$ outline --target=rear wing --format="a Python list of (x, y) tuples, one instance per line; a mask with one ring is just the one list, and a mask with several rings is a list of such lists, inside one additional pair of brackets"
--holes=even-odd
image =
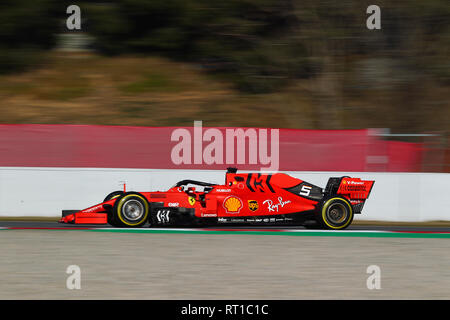
[(352, 178), (344, 177), (341, 181), (337, 193), (341, 195), (346, 196), (350, 199), (358, 199), (365, 200), (368, 198), (373, 187), (374, 181), (366, 180), (362, 180), (358, 178)]
[(359, 213), (361, 212), (365, 202), (368, 198), (370, 194), (373, 187), (375, 181), (369, 180), (362, 180), (359, 178), (353, 178), (345, 176), (344, 177), (336, 178), (337, 177), (330, 178), (325, 189), (325, 195), (331, 196), (338, 195), (348, 198), (354, 209), (355, 213)]

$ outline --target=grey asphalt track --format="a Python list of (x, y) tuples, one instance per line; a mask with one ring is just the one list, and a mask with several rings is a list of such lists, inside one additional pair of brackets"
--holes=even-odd
[[(67, 225), (49, 221), (0, 221), (0, 227), (17, 229), (0, 231), (0, 299), (234, 299), (450, 299), (450, 238), (404, 238), (340, 237), (312, 236), (275, 236), (259, 234), (217, 232), (213, 233), (126, 233), (72, 230), (79, 227), (109, 227), (92, 225)], [(351, 225), (350, 230), (449, 232), (449, 228), (428, 226)], [(67, 274), (67, 268), (72, 265), (80, 266), (81, 289), (68, 289), (67, 282), (71, 274)], [(379, 268), (380, 287), (369, 289), (372, 275), (368, 270), (374, 266)]]
[[(450, 239), (392, 238), (298, 236), (281, 236), (238, 234), (203, 234), (127, 233), (59, 230), (1, 230), (0, 235), (0, 299), (258, 299), (450, 299)], [(71, 274), (67, 274), (67, 268), (72, 265), (78, 266), (81, 272), (80, 277), (81, 289), (67, 289), (67, 282)], [(379, 268), (380, 286), (370, 289), (367, 284), (373, 274), (367, 271), (370, 266)]]
[[(450, 232), (450, 226), (440, 226), (418, 225), (391, 225), (388, 223), (383, 224), (377, 223), (376, 225), (372, 225), (362, 224), (364, 225), (354, 224), (349, 226), (347, 230), (366, 230), (389, 231), (402, 231), (425, 232)], [(15, 228), (67, 228), (67, 229), (84, 227), (89, 228), (109, 228), (109, 225), (88, 225), (62, 224), (55, 221), (13, 221), (15, 220), (7, 221), (0, 221), (0, 227)], [(303, 229), (303, 227), (293, 226), (271, 226), (273, 227), (267, 226), (258, 227), (250, 226), (233, 226), (233, 228), (258, 229), (258, 228), (295, 229)], [(214, 229), (221, 228), (230, 228), (228, 224), (223, 226), (215, 226)]]

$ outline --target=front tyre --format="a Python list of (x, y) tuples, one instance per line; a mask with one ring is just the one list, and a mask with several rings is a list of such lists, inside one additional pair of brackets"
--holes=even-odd
[(122, 191), (115, 191), (110, 193), (104, 198), (103, 202), (105, 202), (116, 198), (125, 193)]
[(318, 216), (318, 220), (325, 229), (338, 230), (345, 229), (350, 225), (353, 220), (354, 214), (352, 206), (349, 201), (342, 197), (331, 197), (333, 198), (326, 199), (320, 209)]
[(149, 209), (149, 204), (145, 197), (138, 193), (130, 192), (131, 193), (126, 193), (120, 196), (115, 203), (112, 211), (113, 219), (116, 225), (120, 227), (141, 227), (147, 222), (150, 210)]
[[(115, 191), (110, 193), (104, 198), (103, 202), (106, 202), (113, 199), (117, 198), (125, 193), (122, 191)], [(107, 222), (111, 225), (115, 227), (119, 227), (120, 225), (119, 223), (115, 221), (114, 216), (112, 212), (108, 210), (108, 213)]]

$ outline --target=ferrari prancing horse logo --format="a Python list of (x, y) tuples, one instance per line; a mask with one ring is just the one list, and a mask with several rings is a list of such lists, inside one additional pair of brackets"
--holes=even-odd
[(196, 201), (195, 198), (190, 196), (188, 199), (190, 205), (193, 206), (194, 205)]

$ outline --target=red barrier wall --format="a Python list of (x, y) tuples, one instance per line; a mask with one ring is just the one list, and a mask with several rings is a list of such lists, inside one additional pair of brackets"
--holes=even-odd
[(402, 171), (409, 171), (414, 172), (421, 171), (422, 153), (423, 145), (416, 143), (411, 143), (395, 141), (387, 141), (388, 147), (388, 167), (387, 171), (395, 172)]
[[(210, 164), (193, 164), (195, 148), (191, 142), (192, 163), (176, 165), (171, 156), (173, 149), (180, 142), (171, 140), (171, 134), (179, 127), (141, 127), (78, 125), (27, 125), (0, 125), (0, 166), (27, 167), (78, 167), (176, 169), (223, 169), (232, 165), (245, 170), (258, 170), (269, 165), (263, 163), (259, 155), (255, 164), (248, 164), (248, 149), (246, 155), (246, 164), (236, 163), (237, 141), (234, 144), (235, 163)], [(371, 146), (387, 143), (370, 135), (368, 130), (305, 130), (279, 129), (279, 170), (289, 171), (413, 171), (419, 168), (420, 150), (417, 145), (396, 142), (380, 149), (387, 150), (389, 165), (377, 169), (366, 162), (368, 157), (380, 153)], [(226, 159), (226, 140), (227, 130), (233, 130), (237, 128), (217, 128), (224, 138), (223, 157), (224, 163)], [(259, 134), (267, 129), (252, 128), (257, 135), (257, 141), (261, 140)], [(185, 131), (194, 136), (194, 127), (184, 127)], [(269, 143), (275, 131), (266, 130)], [(204, 151), (210, 141), (205, 141), (200, 149)], [(268, 143), (269, 156), (271, 148), (276, 146)], [(202, 133), (209, 129), (204, 127)], [(246, 131), (251, 128), (241, 128)]]

